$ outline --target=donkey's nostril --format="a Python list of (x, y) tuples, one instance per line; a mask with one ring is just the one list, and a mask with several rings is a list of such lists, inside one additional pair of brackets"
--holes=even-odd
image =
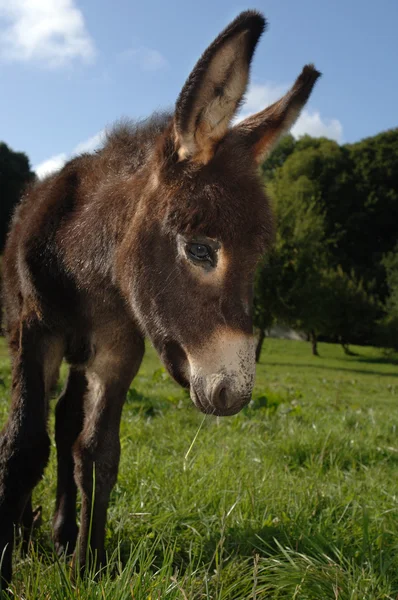
[(229, 401), (227, 388), (224, 382), (218, 382), (213, 389), (211, 400), (214, 407), (221, 410), (228, 408), (228, 403)]
[(218, 398), (219, 406), (222, 407), (227, 407), (228, 403), (228, 395), (226, 387), (224, 386), (225, 387), (221, 387)]

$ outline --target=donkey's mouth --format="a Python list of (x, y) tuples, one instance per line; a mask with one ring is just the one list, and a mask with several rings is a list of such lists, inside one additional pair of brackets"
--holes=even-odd
[(163, 346), (161, 352), (160, 352), (162, 360), (168, 371), (178, 384), (185, 388), (190, 388), (189, 375), (189, 365), (187, 357), (181, 346), (176, 341), (168, 340)]

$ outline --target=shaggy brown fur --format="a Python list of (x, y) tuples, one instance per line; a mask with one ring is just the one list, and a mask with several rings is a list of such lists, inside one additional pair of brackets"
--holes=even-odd
[[(50, 442), (47, 431), (48, 400), (63, 357), (71, 364), (68, 382), (56, 410), (56, 437), (58, 461), (58, 482), (54, 532), (55, 549), (73, 551), (78, 533), (75, 512), (77, 487), (82, 497), (78, 564), (83, 569), (88, 555), (99, 564), (104, 561), (104, 531), (109, 494), (116, 480), (120, 450), (118, 430), (125, 394), (142, 361), (145, 335), (150, 338), (170, 373), (179, 383), (190, 388), (192, 400), (203, 412), (221, 415), (234, 414), (249, 401), (254, 379), (254, 346), (252, 338), (251, 291), (256, 263), (272, 241), (273, 220), (256, 167), (282, 134), (295, 121), (319, 74), (311, 65), (306, 67), (293, 88), (279, 103), (233, 127), (229, 126), (246, 89), (251, 58), (265, 23), (260, 14), (250, 11), (241, 14), (204, 53), (181, 92), (174, 114), (159, 114), (140, 124), (119, 126), (111, 132), (102, 150), (92, 155), (83, 155), (67, 163), (61, 171), (32, 186), (16, 211), (4, 258), (6, 324), (13, 365), (11, 412), (0, 439), (0, 547), (3, 581), (10, 581), (14, 523), (31, 521), (31, 492), (41, 476), (49, 455)], [(94, 514), (91, 539), (89, 535), (90, 514)], [(95, 473), (95, 501), (92, 507), (94, 469)]]

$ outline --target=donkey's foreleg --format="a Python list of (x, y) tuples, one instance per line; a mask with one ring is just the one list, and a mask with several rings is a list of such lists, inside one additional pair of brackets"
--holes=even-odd
[(57, 403), (56, 410), (55, 435), (57, 450), (57, 485), (56, 508), (53, 521), (53, 535), (55, 547), (58, 554), (66, 552), (72, 553), (75, 547), (78, 531), (76, 520), (76, 501), (77, 489), (74, 477), (74, 464), (72, 448), (83, 427), (83, 409), (84, 397), (87, 390), (87, 379), (84, 371), (75, 369), (71, 367), (67, 383), (65, 388)]
[(98, 568), (105, 563), (105, 553), (104, 544), (106, 517), (110, 494), (117, 478), (120, 453), (119, 430), (122, 409), (128, 388), (141, 363), (144, 347), (142, 339), (133, 337), (131, 341), (124, 343), (119, 356), (115, 357), (113, 348), (103, 347), (91, 366), (87, 370), (87, 377), (89, 384), (89, 390), (85, 397), (85, 414), (84, 427), (74, 446), (75, 474), (76, 482), (80, 490), (82, 503), (81, 510), (80, 529), (75, 559), (76, 566), (82, 570), (88, 567)]
[(28, 499), (25, 505), (20, 521), (21, 526), (22, 542), (22, 552), (26, 554), (29, 548), (29, 543), (30, 543), (33, 530), (41, 525), (41, 505), (33, 509), (32, 504), (32, 494), (30, 494)]
[(79, 539), (75, 557), (78, 567), (82, 570), (88, 565), (95, 568), (99, 567), (105, 563), (104, 540), (106, 517), (110, 494), (116, 481), (120, 454), (119, 429), (121, 411), (124, 399), (124, 394), (116, 393), (108, 387), (106, 393), (96, 405), (74, 447), (75, 471), (75, 478), (81, 493), (81, 510)]
[(62, 344), (49, 333), (34, 317), (24, 320), (20, 326), (19, 347), (14, 356), (12, 374), (12, 397), (10, 415), (0, 437), (0, 555), (2, 583), (10, 581), (12, 572), (12, 555), (14, 527), (21, 519), (25, 507), (30, 498), (31, 491), (40, 479), (49, 456), (50, 442), (47, 430), (48, 396), (54, 373), (62, 359)]

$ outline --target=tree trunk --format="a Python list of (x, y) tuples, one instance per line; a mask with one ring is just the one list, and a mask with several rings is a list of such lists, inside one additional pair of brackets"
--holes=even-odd
[(258, 363), (259, 362), (262, 348), (265, 337), (265, 332), (264, 328), (259, 330), (259, 335), (257, 341), (255, 356), (256, 363)]
[(310, 335), (311, 342), (312, 348), (312, 354), (315, 356), (319, 356), (318, 350), (317, 347), (317, 338), (315, 330), (311, 330)]
[(349, 349), (348, 344), (344, 343), (346, 342), (341, 342), (341, 345), (343, 349), (345, 354), (348, 355), (350, 355), (350, 353)]
[(347, 342), (343, 342), (342, 340), (341, 344), (345, 354), (348, 356), (357, 356), (357, 354), (353, 352), (349, 349), (349, 345)]

